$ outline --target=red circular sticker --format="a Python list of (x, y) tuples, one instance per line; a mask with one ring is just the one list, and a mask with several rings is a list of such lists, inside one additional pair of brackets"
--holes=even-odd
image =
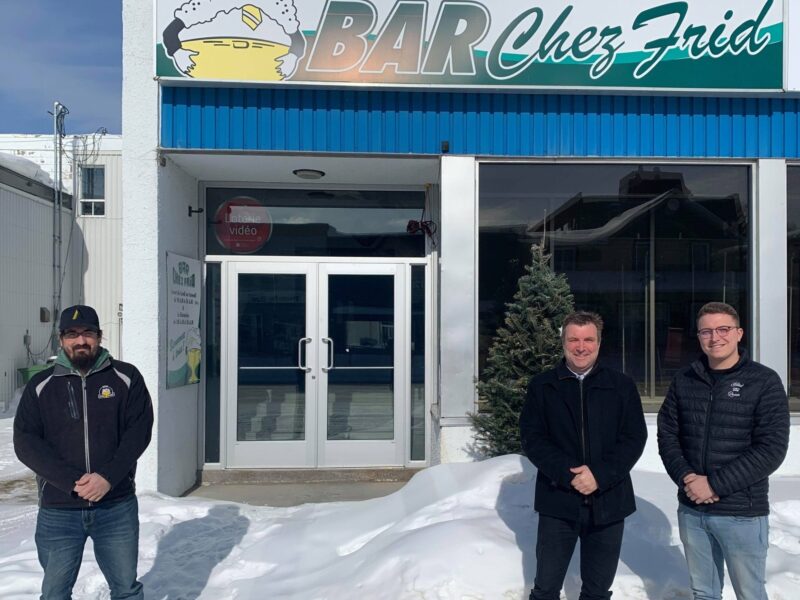
[(214, 215), (215, 233), (218, 241), (225, 248), (237, 254), (247, 254), (256, 252), (262, 248), (270, 238), (272, 231), (272, 220), (266, 208), (255, 199), (250, 197), (236, 197), (221, 204)]

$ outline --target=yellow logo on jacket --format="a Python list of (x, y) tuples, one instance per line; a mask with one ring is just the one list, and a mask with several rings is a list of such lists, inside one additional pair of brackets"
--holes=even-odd
[(98, 393), (98, 398), (102, 399), (106, 399), (114, 397), (115, 393), (111, 387), (107, 385), (103, 385), (100, 389)]

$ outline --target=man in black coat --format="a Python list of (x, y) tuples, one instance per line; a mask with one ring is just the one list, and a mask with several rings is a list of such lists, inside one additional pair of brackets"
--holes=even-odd
[(673, 380), (658, 416), (658, 450), (668, 473), (678, 486), (678, 521), (695, 599), (721, 599), (725, 562), (738, 599), (766, 600), (765, 572), (768, 543), (768, 477), (783, 462), (788, 448), (789, 426), (788, 398), (779, 376), (767, 367), (749, 359), (746, 351), (738, 346), (744, 334), (736, 310), (728, 304), (713, 302), (703, 306), (697, 314), (697, 333), (703, 356), (679, 372)]
[(39, 495), (39, 510), (35, 535), (38, 557), (44, 572), (41, 598), (45, 600), (69, 598), (78, 575), (86, 539), (91, 536), (97, 562), (109, 585), (111, 598), (143, 599), (143, 588), (137, 577), (139, 523), (134, 481), (137, 460), (149, 443), (153, 424), (152, 404), (142, 376), (134, 366), (114, 359), (100, 345), (102, 334), (97, 313), (90, 306), (76, 305), (64, 310), (59, 321), (61, 350), (55, 365), (35, 375), (25, 389), (14, 420), (14, 448), (19, 459), (36, 473)]
[(577, 541), (581, 540), (581, 600), (609, 599), (621, 548), (625, 518), (636, 510), (630, 471), (644, 450), (647, 434), (640, 396), (633, 381), (624, 374), (605, 367), (598, 362), (603, 322), (599, 314), (577, 311), (566, 317), (561, 330), (564, 358), (557, 367), (533, 378), (529, 384), (520, 422), (522, 446), (526, 455), (537, 468), (535, 508), (539, 515), (536, 555), (537, 565), (534, 587), (530, 595), (531, 600), (557, 600)]

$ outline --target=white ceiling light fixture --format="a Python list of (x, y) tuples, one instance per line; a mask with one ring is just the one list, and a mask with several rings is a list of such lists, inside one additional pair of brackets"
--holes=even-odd
[(320, 170), (312, 169), (297, 169), (293, 171), (293, 174), (299, 178), (309, 180), (316, 180), (320, 179), (325, 176), (325, 172)]

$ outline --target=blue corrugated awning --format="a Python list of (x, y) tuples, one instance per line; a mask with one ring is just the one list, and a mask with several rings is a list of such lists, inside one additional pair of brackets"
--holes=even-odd
[(487, 156), (538, 157), (798, 158), (799, 100), (794, 98), (708, 97), (485, 93), (458, 93), (450, 91), (397, 91), (369, 89), (162, 87), (161, 145), (165, 148), (337, 153), (440, 154), (443, 140), (449, 142), (449, 153)]

